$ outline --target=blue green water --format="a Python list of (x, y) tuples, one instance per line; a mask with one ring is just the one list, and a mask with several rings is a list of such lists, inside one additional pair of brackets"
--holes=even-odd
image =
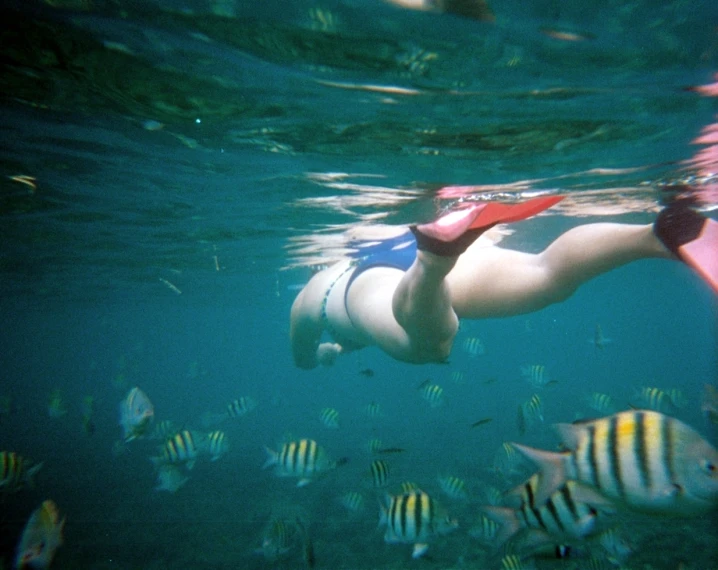
[[(45, 499), (53, 499), (68, 521), (53, 569), (305, 568), (300, 544), (275, 562), (256, 553), (273, 512), (299, 512), (311, 531), (318, 568), (491, 568), (485, 546), (468, 534), (487, 485), (503, 490), (521, 481), (498, 477), (489, 469), (505, 440), (554, 449), (558, 442), (548, 424), (596, 414), (581, 402), (590, 392), (607, 392), (625, 409), (642, 386), (681, 389), (688, 403), (674, 414), (716, 442), (699, 409), (703, 385), (718, 380), (716, 297), (687, 267), (671, 261), (643, 260), (598, 277), (562, 304), (516, 318), (463, 323), (449, 365), (410, 366), (368, 349), (342, 357), (333, 367), (303, 372), (293, 366), (288, 341), (288, 308), (323, 251), (311, 235), (327, 239), (352, 225), (374, 221), (399, 225), (431, 218), (451, 201), (436, 198), (440, 186), (519, 182), (568, 194), (580, 207), (518, 226), (508, 246), (537, 252), (564, 229), (588, 221), (651, 222), (663, 183), (681, 181), (693, 174), (681, 164), (698, 150), (691, 142), (715, 118), (716, 101), (686, 88), (710, 82), (718, 64), (717, 9), (711, 2), (494, 1), (494, 23), (442, 12), (413, 12), (379, 0), (309, 2), (55, 0), (3, 2), (0, 138), (0, 400), (9, 403), (0, 416), (0, 447), (44, 463), (33, 487), (0, 498), (0, 567), (8, 568), (25, 519)], [(222, 413), (232, 399), (251, 395), (258, 407), (244, 417), (222, 423), (231, 451), (217, 462), (198, 460), (186, 485), (173, 494), (155, 491), (156, 475), (149, 459), (159, 442), (143, 439), (119, 447), (118, 403), (134, 384), (148, 393), (160, 418), (200, 432), (207, 413)], [(459, 520), (460, 529), (433, 542), (426, 560), (411, 561), (409, 545), (387, 545), (377, 527), (380, 496), (366, 481), (371, 437), (408, 451), (390, 457), (392, 491), (409, 479), (433, 495)], [(630, 518), (623, 527), (636, 546), (624, 568), (718, 568), (717, 518), (714, 514), (690, 519)], [(288, 435), (317, 439), (332, 457), (349, 457), (348, 463), (302, 489), (262, 468), (265, 445), (275, 449)], [(520, 367), (541, 363), (558, 382), (541, 393), (547, 422), (519, 436), (515, 408), (536, 390), (521, 377)], [(436, 481), (439, 473), (461, 476), (471, 493), (468, 502), (443, 497)], [(432, 410), (415, 389), (427, 377), (444, 387), (445, 403)], [(365, 510), (351, 515), (337, 500), (352, 489), (365, 495)], [(317, 420), (324, 406), (339, 410), (341, 427), (330, 431)], [(59, 389), (68, 411), (58, 419), (48, 416), (48, 398)], [(93, 434), (83, 428), (81, 403), (86, 396), (94, 398)], [(480, 337), (486, 352), (473, 358), (461, 346), (466, 337)], [(600, 351), (589, 342), (598, 323), (612, 342)], [(383, 416), (368, 420), (362, 409), (372, 401), (381, 405)], [(542, 560), (538, 567), (581, 567), (582, 562)], [(587, 174), (588, 169), (638, 169), (631, 171)], [(468, 426), (486, 416), (494, 421), (473, 430)]]

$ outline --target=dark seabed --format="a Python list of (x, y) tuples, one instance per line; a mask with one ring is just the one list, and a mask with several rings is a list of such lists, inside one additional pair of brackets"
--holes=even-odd
[[(405, 365), (372, 348), (345, 355), (333, 367), (304, 371), (294, 367), (288, 337), (290, 305), (315, 266), (336, 260), (344, 231), (357, 225), (426, 222), (454, 202), (440, 187), (477, 185), (474, 196), (513, 199), (536, 189), (568, 196), (551, 214), (518, 224), (501, 245), (537, 252), (568, 227), (594, 221), (652, 222), (674, 184), (691, 183), (704, 191), (703, 212), (716, 218), (716, 164), (696, 165), (697, 137), (716, 118), (718, 100), (694, 87), (712, 83), (718, 66), (718, 3), (706, 1), (457, 0), (431, 3), (433, 10), (413, 10), (385, 0), (129, 0), (13, 0), (2, 2), (0, 206), (0, 448), (43, 463), (32, 487), (0, 493), (0, 569), (11, 569), (22, 526), (45, 498), (54, 500), (66, 522), (53, 570), (503, 568), (489, 542), (477, 538), (478, 507), (531, 474), (530, 465), (507, 465), (503, 443), (512, 441), (556, 451), (559, 442), (550, 424), (601, 415), (586, 404), (593, 393), (608, 393), (618, 409), (647, 406), (638, 395), (647, 386), (673, 396), (664, 409), (716, 443), (716, 428), (700, 412), (704, 385), (718, 383), (717, 296), (686, 265), (666, 260), (640, 260), (594, 279), (564, 302), (522, 317), (463, 322), (448, 365)], [(620, 515), (619, 529), (634, 551), (622, 562), (580, 553), (574, 559), (527, 558), (510, 570), (537, 568), (718, 569), (718, 516), (712, 514), (689, 518)], [(163, 419), (202, 438), (211, 430), (223, 430), (230, 450), (216, 462), (201, 454), (192, 470), (181, 467), (176, 474), (190, 479), (174, 493), (156, 490), (157, 473), (151, 461), (164, 436), (124, 442), (117, 408), (132, 386), (139, 386), (155, 405), (155, 429)], [(433, 541), (424, 560), (411, 560), (411, 545), (386, 544), (377, 513), (385, 490), (396, 494), (404, 481), (414, 482), (459, 520), (459, 529)], [(350, 460), (304, 487), (261, 468), (269, 449), (296, 438), (315, 438), (331, 457)], [(277, 519), (289, 521), (287, 551), (273, 557), (257, 552)], [(519, 433), (516, 409), (538, 392), (546, 419)], [(379, 456), (391, 466), (388, 488), (373, 489), (368, 465)], [(416, 388), (427, 378), (444, 389), (442, 403), (432, 408)], [(439, 476), (461, 477), (468, 496), (454, 499), (440, 490)], [(541, 365), (550, 384), (538, 389), (522, 377), (522, 366)], [(242, 396), (253, 404), (244, 416), (227, 417), (227, 405)], [(322, 408), (338, 410), (339, 429), (329, 429), (318, 420)], [(361, 495), (364, 507), (354, 513), (340, 502), (349, 491)], [(371, 456), (369, 440), (404, 451)], [(314, 559), (306, 558), (307, 535), (313, 545)], [(595, 346), (597, 326), (608, 341)], [(379, 404), (379, 415), (366, 414), (370, 403)]]

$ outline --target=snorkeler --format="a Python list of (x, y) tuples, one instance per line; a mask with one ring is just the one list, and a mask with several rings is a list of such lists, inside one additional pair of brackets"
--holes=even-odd
[[(432, 223), (412, 226), (399, 236), (358, 246), (355, 257), (338, 263), (314, 275), (295, 300), (291, 309), (290, 336), (294, 362), (303, 370), (333, 363), (339, 354), (375, 344), (395, 359), (411, 363), (443, 362), (448, 358), (461, 318), (476, 319), (512, 316), (535, 311), (569, 298), (580, 285), (601, 274), (635, 260), (647, 258), (680, 259), (694, 269), (718, 293), (718, 222), (696, 212), (686, 200), (676, 200), (663, 210), (653, 224), (592, 223), (574, 227), (556, 238), (543, 252), (533, 254), (488, 245), (477, 237), (496, 224), (520, 221), (537, 214), (562, 200), (560, 196), (538, 197), (518, 204), (482, 203), (451, 211)], [(334, 342), (320, 342), (324, 331), (328, 332)]]

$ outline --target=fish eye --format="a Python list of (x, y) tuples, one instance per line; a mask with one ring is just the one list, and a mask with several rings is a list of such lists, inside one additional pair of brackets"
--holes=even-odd
[(703, 467), (705, 471), (711, 474), (715, 474), (718, 469), (718, 468), (714, 462), (707, 460), (706, 459), (703, 463)]

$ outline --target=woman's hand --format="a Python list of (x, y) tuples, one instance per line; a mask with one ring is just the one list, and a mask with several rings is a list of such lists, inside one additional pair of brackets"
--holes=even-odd
[(317, 348), (316, 354), (318, 363), (324, 366), (329, 366), (333, 365), (338, 355), (343, 352), (341, 345), (334, 343), (330, 343), (321, 343)]

